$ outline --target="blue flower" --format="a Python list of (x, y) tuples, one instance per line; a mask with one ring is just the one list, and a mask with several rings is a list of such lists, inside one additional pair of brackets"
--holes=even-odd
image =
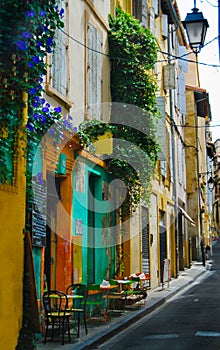
[(43, 78), (41, 76), (39, 79), (39, 83), (43, 83)]
[(42, 110), (42, 112), (47, 113), (49, 112), (49, 108), (47, 107), (43, 107)]
[(26, 128), (30, 131), (34, 131), (35, 129), (33, 124), (29, 122), (28, 122), (26, 126)]
[(49, 109), (50, 108), (50, 104), (48, 103), (46, 103), (46, 105)]
[(35, 88), (31, 88), (29, 91), (30, 94), (33, 95), (37, 92), (37, 89)]
[(43, 46), (42, 45), (41, 41), (37, 41), (36, 45), (39, 47)]
[(27, 11), (25, 15), (27, 18), (32, 17), (34, 17), (35, 16), (35, 12), (33, 11)]
[(41, 18), (42, 17), (45, 17), (45, 13), (42, 9), (39, 14)]
[(34, 99), (33, 105), (34, 107), (38, 107), (39, 105), (39, 101), (35, 100)]
[(29, 39), (31, 36), (30, 32), (25, 32), (25, 31), (21, 33), (22, 38)]
[(59, 113), (62, 111), (62, 108), (59, 106), (54, 108), (54, 112)]
[(33, 62), (28, 62), (28, 67), (33, 68), (34, 66)]
[(78, 131), (77, 127), (74, 127), (73, 129), (76, 133)]
[(64, 14), (64, 9), (62, 7), (59, 13), (60, 17), (62, 18)]
[(26, 42), (25, 42), (21, 40), (19, 40), (19, 42), (18, 40), (16, 44), (18, 49), (23, 51), (27, 49), (27, 45)]
[(41, 101), (42, 105), (46, 102), (44, 98), (41, 98)]
[(32, 59), (33, 62), (38, 63), (40, 62), (40, 58), (37, 56), (33, 56)]
[(39, 118), (39, 114), (38, 113), (34, 113), (33, 118), (34, 116), (35, 121), (36, 120)]
[(52, 38), (49, 37), (47, 40), (46, 44), (48, 45), (46, 46), (52, 46), (53, 45), (53, 41)]
[(46, 121), (46, 117), (44, 115), (40, 115), (40, 117), (43, 125)]

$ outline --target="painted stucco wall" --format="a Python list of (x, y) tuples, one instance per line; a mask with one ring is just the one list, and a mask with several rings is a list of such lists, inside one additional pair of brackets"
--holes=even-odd
[(23, 231), (25, 224), (25, 162), (23, 157), (19, 153), (16, 164), (16, 182), (15, 186), (8, 186), (0, 185), (0, 267), (1, 265), (0, 274), (1, 285), (0, 288), (0, 330), (1, 328), (0, 345), (0, 349), (14, 350), (16, 347), (19, 333), (22, 323), (22, 307), (23, 277), (23, 258), (24, 254), (23, 237)]

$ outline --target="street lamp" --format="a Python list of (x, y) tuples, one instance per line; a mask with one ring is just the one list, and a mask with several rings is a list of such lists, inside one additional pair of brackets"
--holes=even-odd
[(204, 45), (206, 33), (207, 29), (209, 26), (207, 19), (204, 18), (202, 12), (198, 12), (199, 10), (196, 6), (196, 0), (194, 0), (194, 8), (192, 9), (192, 13), (187, 13), (187, 15), (185, 19), (182, 23), (186, 31), (188, 38), (190, 47), (196, 55), (200, 52), (201, 49)]
[(213, 191), (214, 185), (214, 180), (211, 176), (208, 181), (208, 187), (211, 192)]

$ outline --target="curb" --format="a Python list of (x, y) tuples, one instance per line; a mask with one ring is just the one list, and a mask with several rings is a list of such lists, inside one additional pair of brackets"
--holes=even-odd
[(139, 320), (145, 316), (151, 313), (164, 304), (168, 300), (178, 293), (186, 288), (190, 285), (197, 279), (207, 271), (203, 269), (196, 274), (188, 281), (187, 281), (182, 285), (178, 287), (167, 295), (162, 297), (156, 301), (151, 305), (149, 307), (147, 306), (143, 309), (136, 311), (132, 311), (132, 313), (123, 318), (123, 317), (118, 321), (117, 321), (108, 328), (101, 331), (96, 335), (87, 340), (83, 340), (82, 344), (78, 344), (71, 346), (71, 349), (83, 350), (94, 349), (94, 347), (103, 343), (109, 339), (109, 338), (114, 336)]

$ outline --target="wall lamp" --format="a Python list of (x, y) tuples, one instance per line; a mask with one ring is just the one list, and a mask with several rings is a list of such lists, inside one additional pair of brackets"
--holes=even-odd
[(196, 0), (194, 0), (194, 8), (192, 9), (192, 13), (187, 13), (187, 15), (184, 22), (183, 20), (182, 23), (184, 28), (185, 28), (189, 42), (190, 47), (195, 54), (196, 56), (200, 51), (201, 49), (204, 45), (206, 33), (207, 29), (209, 26), (207, 19), (204, 18), (202, 12), (199, 12), (199, 10), (196, 6)]
[[(213, 191), (215, 182), (212, 176), (210, 176), (210, 177), (207, 183), (208, 183), (208, 187), (210, 192), (211, 192)], [(199, 173), (199, 177), (202, 176), (211, 174), (210, 175), (213, 173), (211, 171), (207, 171), (209, 172)]]
[(208, 181), (208, 187), (211, 192), (212, 192), (214, 188), (214, 184), (215, 182), (213, 178), (211, 176)]

